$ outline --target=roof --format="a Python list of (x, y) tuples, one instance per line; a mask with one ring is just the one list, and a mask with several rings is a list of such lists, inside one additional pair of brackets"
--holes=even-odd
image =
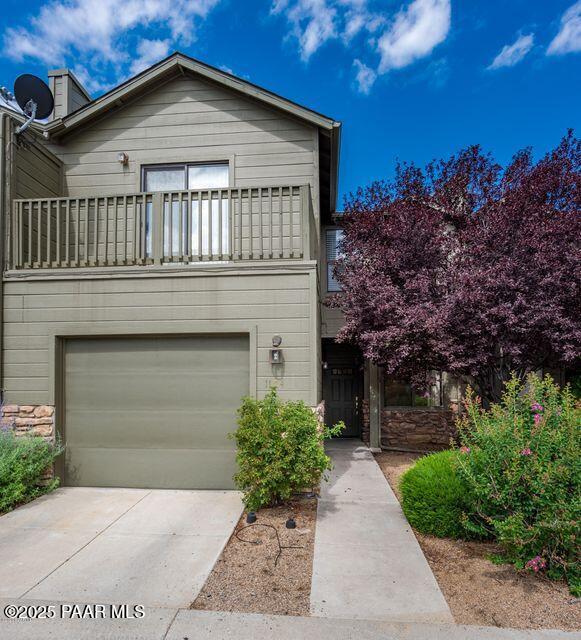
[(168, 57), (119, 85), (103, 95), (64, 117), (53, 120), (46, 128), (52, 136), (57, 137), (70, 131), (112, 108), (119, 106), (129, 99), (151, 88), (161, 80), (185, 72), (194, 73), (281, 110), (295, 117), (329, 131), (335, 128), (340, 128), (341, 123), (330, 117), (322, 114), (283, 97), (264, 88), (176, 51)]
[(55, 119), (41, 129), (57, 140), (61, 137), (69, 134), (142, 94), (155, 88), (159, 83), (186, 73), (195, 74), (260, 102), (318, 128), (328, 140), (329, 152), (329, 185), (330, 207), (334, 208), (337, 192), (341, 123), (333, 118), (325, 115), (292, 101), (262, 87), (179, 52), (175, 52), (171, 55), (64, 117)]

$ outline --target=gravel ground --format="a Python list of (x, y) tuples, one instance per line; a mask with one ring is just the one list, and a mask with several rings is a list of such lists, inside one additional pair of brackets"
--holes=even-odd
[[(288, 505), (259, 510), (257, 523), (273, 525), (279, 535), (281, 545), (301, 547), (297, 549), (283, 549), (276, 565), (275, 560), (279, 549), (274, 531), (269, 528), (256, 526), (240, 531), (246, 524), (246, 513), (242, 517), (202, 590), (190, 608), (196, 609), (301, 616), (309, 616), (311, 580), (317, 503), (316, 498), (301, 498)], [(284, 524), (289, 517), (294, 517), (297, 529), (287, 529)], [(254, 544), (243, 543), (236, 536), (236, 531), (243, 539), (258, 542)]]
[[(581, 599), (573, 598), (564, 583), (553, 582), (506, 565), (496, 566), (487, 559), (488, 554), (498, 553), (498, 548), (491, 543), (469, 542), (437, 538), (414, 532), (452, 612), (456, 623), (462, 624), (535, 629), (550, 628), (573, 631), (581, 630)], [(419, 456), (415, 454), (384, 452), (376, 455), (376, 459), (392, 488), (399, 498), (398, 483), (399, 478)]]

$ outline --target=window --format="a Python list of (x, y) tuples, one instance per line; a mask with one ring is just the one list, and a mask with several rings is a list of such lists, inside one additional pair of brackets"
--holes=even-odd
[(227, 188), (229, 184), (229, 163), (198, 163), (194, 164), (183, 164), (143, 167), (143, 188), (145, 192), (175, 191), (191, 189)]
[[(180, 212), (179, 202), (165, 203), (164, 214), (164, 256), (177, 255), (190, 252), (197, 253), (200, 247), (202, 255), (218, 255), (228, 253), (229, 239), (229, 226), (228, 199), (226, 195), (222, 200), (222, 246), (220, 246), (219, 217), (219, 201), (215, 196), (211, 200), (204, 198), (201, 202), (201, 212), (198, 212), (199, 203), (198, 199), (184, 200)], [(170, 192), (190, 190), (226, 189), (229, 185), (229, 163), (195, 163), (144, 167), (142, 179), (143, 190), (147, 192)], [(148, 203), (146, 210), (146, 247), (147, 255), (151, 255), (152, 204)], [(191, 210), (190, 225), (185, 224), (189, 207)], [(212, 238), (209, 237), (211, 215)], [(191, 230), (189, 237), (185, 237), (189, 226)], [(180, 244), (180, 227), (183, 231)], [(171, 227), (171, 250), (170, 245), (170, 225)]]
[(425, 392), (417, 392), (410, 383), (390, 377), (385, 377), (384, 382), (384, 407), (438, 407), (442, 406), (442, 394), (441, 373), (437, 372), (434, 382), (429, 390)]
[(343, 241), (344, 233), (342, 229), (328, 229), (326, 232), (326, 248), (327, 270), (327, 291), (332, 292), (336, 292), (341, 291), (341, 287), (334, 274), (334, 270), (338, 259), (342, 256), (340, 249), (340, 243)]

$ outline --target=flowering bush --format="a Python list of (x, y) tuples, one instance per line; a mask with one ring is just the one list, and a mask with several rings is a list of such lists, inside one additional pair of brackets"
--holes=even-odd
[(325, 472), (331, 468), (330, 458), (325, 454), (322, 444), (325, 439), (339, 434), (344, 427), (342, 422), (330, 429), (320, 425), (314, 412), (303, 402), (282, 402), (273, 387), (263, 400), (244, 398), (238, 413), (238, 430), (230, 436), (236, 441), (238, 449), (237, 458), (239, 471), (234, 478), (237, 485), (244, 493), (244, 502), (248, 509), (253, 510), (287, 500), (295, 493), (305, 488), (317, 485)]
[(12, 429), (3, 427), (0, 433), (0, 513), (6, 512), (22, 503), (27, 502), (55, 488), (58, 484), (58, 480), (54, 479), (43, 483), (43, 476), (54, 460), (63, 451), (59, 444), (50, 443), (40, 436), (15, 436)]
[(514, 377), (507, 383), (502, 402), (485, 411), (472, 391), (468, 390), (465, 403), (466, 413), (459, 425), (462, 455), (458, 455), (458, 472), (471, 490), (472, 504), (463, 519), (468, 531), (494, 537), (503, 547), (508, 560), (518, 566), (535, 572), (546, 571), (550, 578), (566, 577), (574, 594), (580, 590), (579, 541), (581, 501), (581, 414), (568, 387), (561, 391), (548, 376), (543, 379), (531, 374), (523, 385)]

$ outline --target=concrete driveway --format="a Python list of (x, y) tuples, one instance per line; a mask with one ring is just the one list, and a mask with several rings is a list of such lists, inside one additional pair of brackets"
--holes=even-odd
[(61, 488), (0, 518), (0, 598), (118, 604), (139, 604), (149, 607), (187, 607), (194, 600), (221, 552), (242, 512), (240, 493), (232, 491), (183, 491), (97, 488)]

